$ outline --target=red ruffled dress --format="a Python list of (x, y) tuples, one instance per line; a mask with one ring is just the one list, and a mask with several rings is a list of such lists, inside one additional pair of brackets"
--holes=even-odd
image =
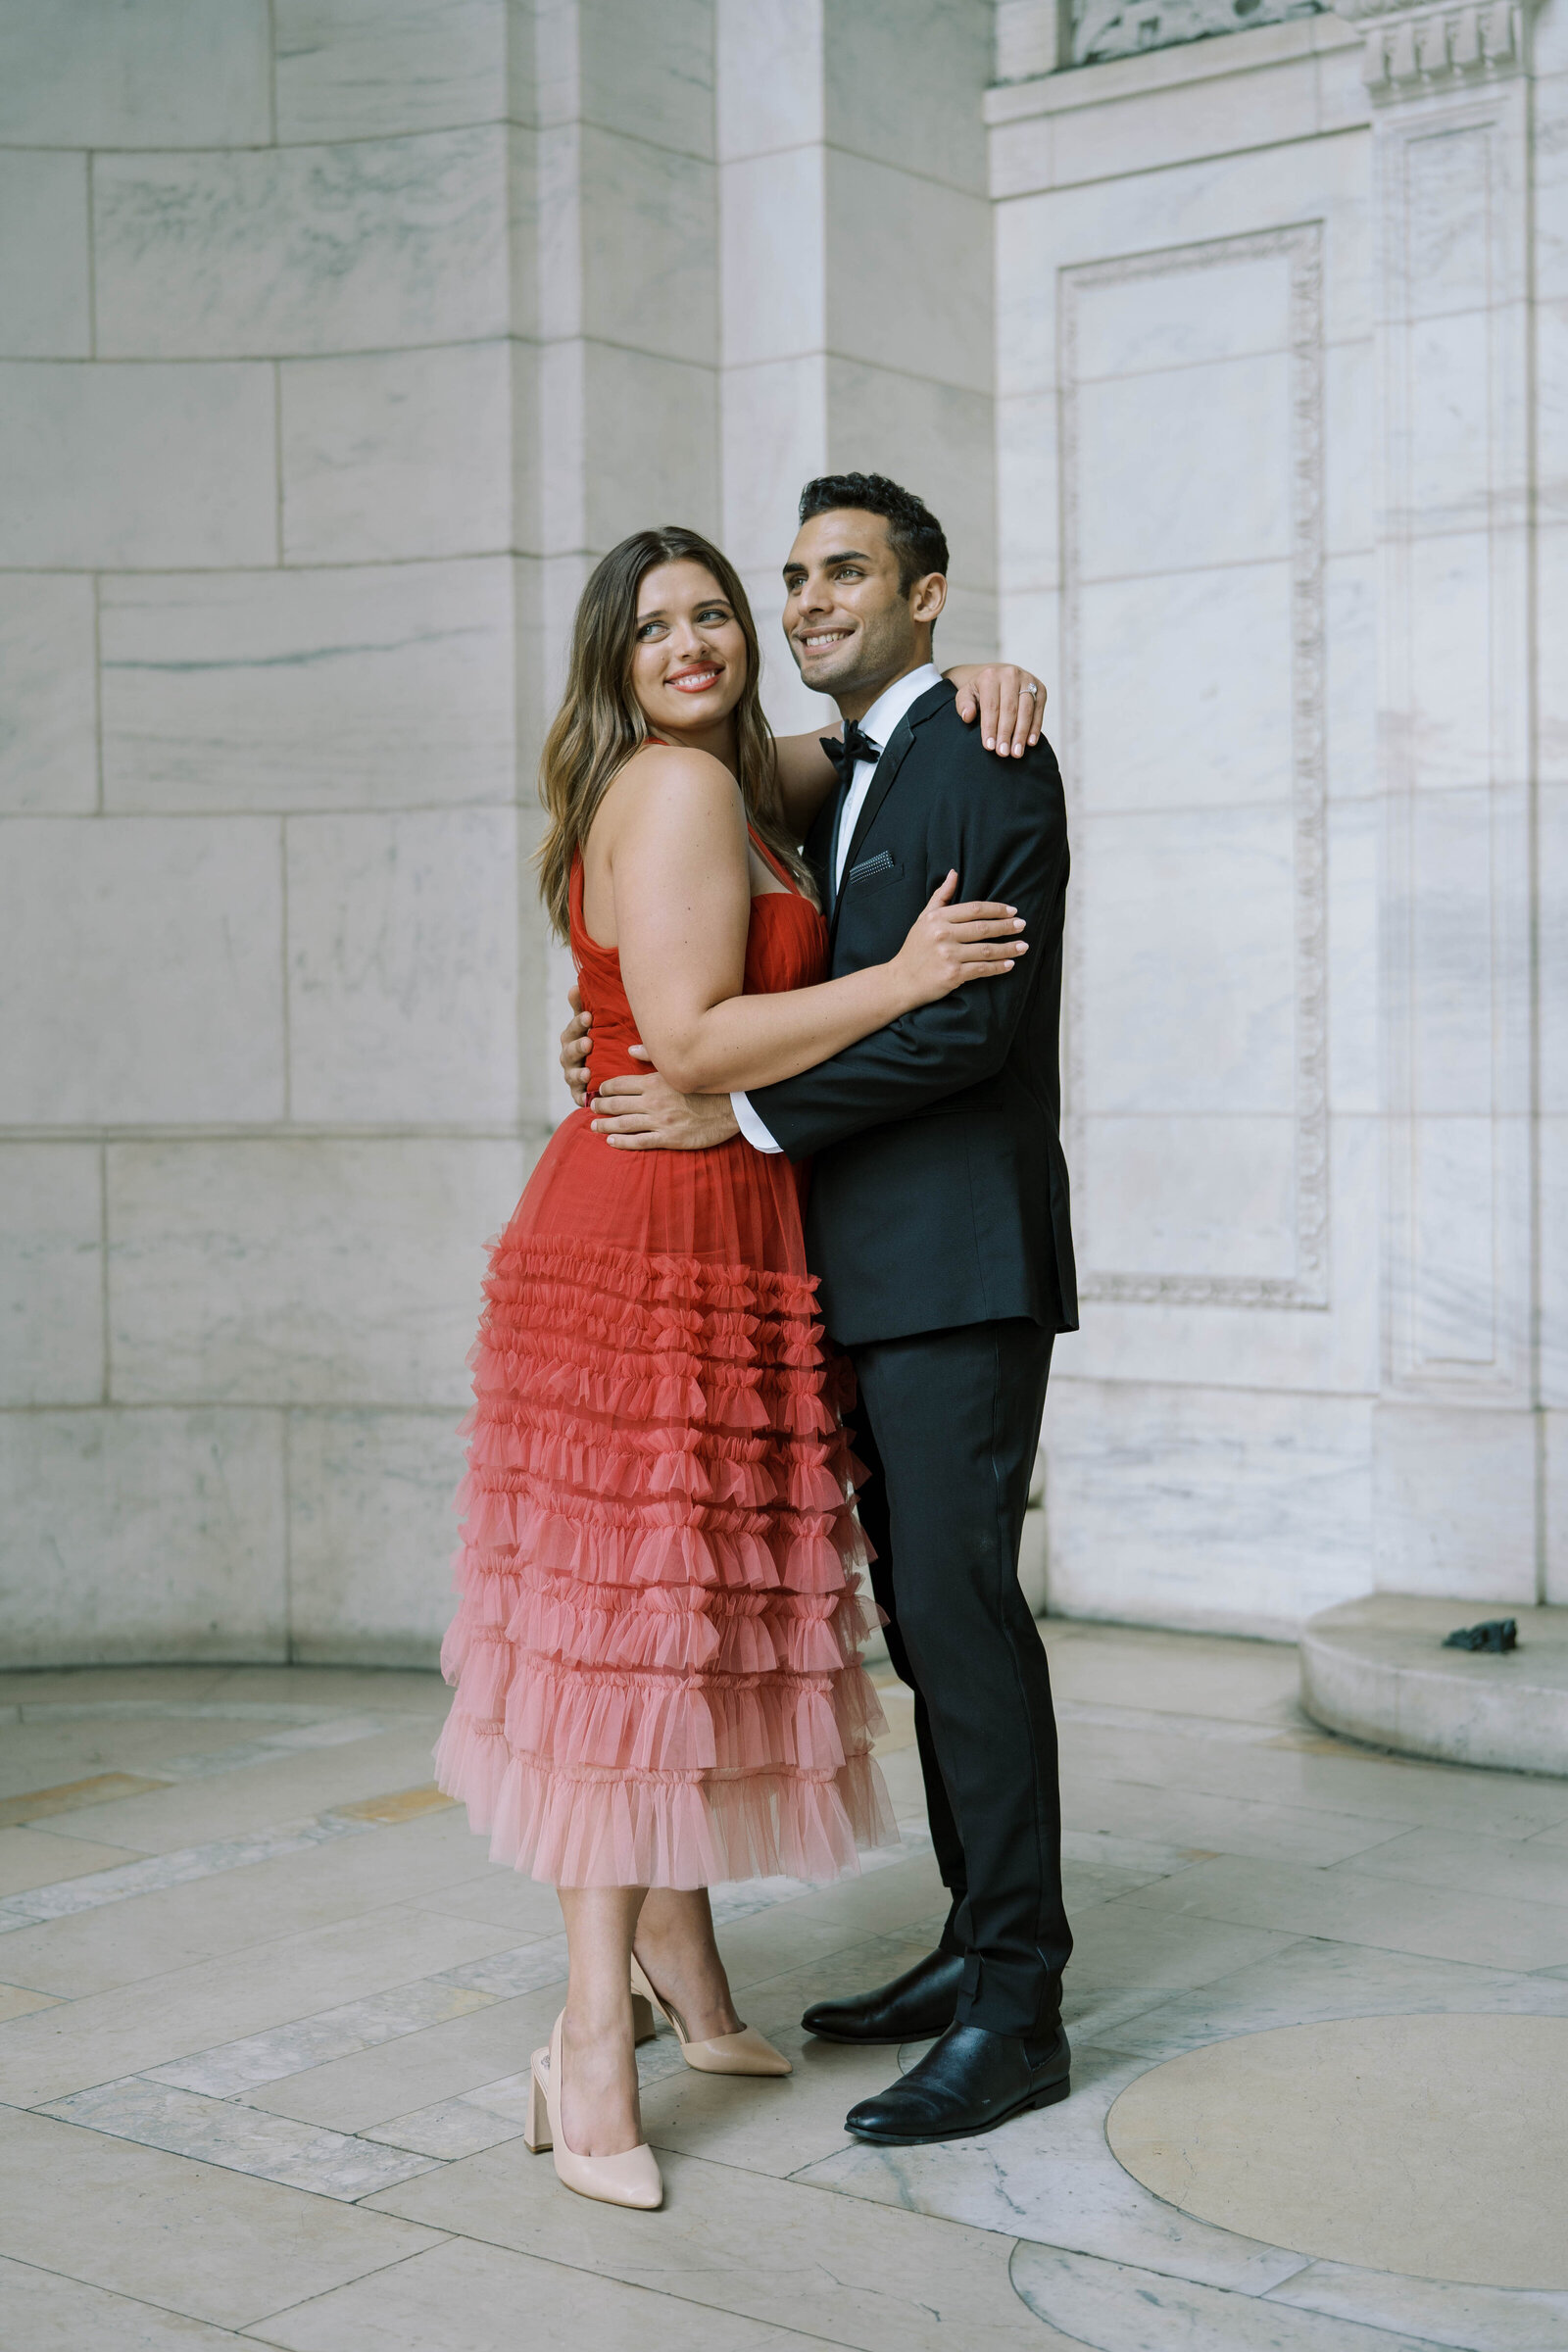
[[(491, 1258), (478, 1342), (457, 1585), (463, 1598), (442, 1653), (457, 1694), (436, 1749), (438, 1783), (491, 1838), (491, 1858), (557, 1885), (691, 1886), (775, 1874), (824, 1881), (857, 1866), (857, 1847), (897, 1843), (897, 1828), (869, 1743), (884, 1723), (858, 1646), (876, 1618), (859, 1578), (868, 1553), (853, 1506), (854, 1465), (841, 1420), (850, 1369), (827, 1351), (805, 1260), (799, 1178), (784, 1156), (759, 1153), (740, 1138), (702, 1152), (613, 1151), (578, 1110), (555, 1133)], [(745, 970), (748, 994), (818, 982), (826, 971), (826, 925), (794, 889), (753, 900)], [(638, 1041), (615, 955), (585, 932), (580, 862), (571, 876), (570, 939), (593, 1030), (594, 1082), (639, 1069), (626, 1049)]]

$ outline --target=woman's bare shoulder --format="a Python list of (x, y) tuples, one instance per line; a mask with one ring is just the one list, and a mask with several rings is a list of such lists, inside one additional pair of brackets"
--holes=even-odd
[(601, 809), (617, 835), (627, 829), (640, 835), (668, 828), (713, 827), (744, 829), (744, 808), (736, 779), (713, 755), (690, 747), (649, 743), (633, 754), (607, 790)]

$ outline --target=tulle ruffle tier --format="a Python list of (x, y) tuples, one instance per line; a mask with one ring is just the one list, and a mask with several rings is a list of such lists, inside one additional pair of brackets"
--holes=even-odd
[[(853, 1506), (854, 1463), (841, 1422), (848, 1368), (825, 1353), (811, 1279), (801, 1266), (641, 1247), (564, 1232), (532, 1187), (492, 1257), (474, 1370), (456, 1615), (442, 1656), (458, 1694), (437, 1749), (437, 1781), (490, 1837), (492, 1857), (553, 1884), (697, 1886), (774, 1873), (820, 1881), (857, 1867), (858, 1847), (898, 1841), (885, 1791), (868, 1748), (883, 1721), (858, 1651), (877, 1615), (861, 1590), (866, 1548)], [(566, 1164), (593, 1167), (604, 1148), (582, 1125), (559, 1134), (538, 1174), (561, 1209)], [(690, 1187), (707, 1155), (638, 1154), (629, 1186)], [(798, 1251), (799, 1210), (775, 1196), (763, 1227), (775, 1255)], [(721, 1185), (730, 1247), (750, 1241), (748, 1203)], [(730, 1168), (742, 1187), (781, 1182), (742, 1146)], [(681, 1239), (712, 1220), (684, 1217)], [(668, 1214), (649, 1214), (645, 1227), (669, 1229)]]

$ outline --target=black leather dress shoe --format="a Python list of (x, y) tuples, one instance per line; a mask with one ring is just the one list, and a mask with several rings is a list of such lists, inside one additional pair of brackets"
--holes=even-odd
[(1038, 2040), (1017, 2038), (956, 2023), (901, 2081), (850, 2110), (845, 2128), (858, 2137), (874, 2143), (899, 2145), (942, 2141), (981, 2133), (1021, 2113), (1065, 2099), (1069, 2090), (1070, 2048), (1063, 2028)]
[(887, 1984), (848, 2000), (816, 2002), (803, 2015), (803, 2030), (827, 2040), (861, 2044), (900, 2043), (943, 2034), (953, 2023), (963, 1968), (962, 1957), (938, 1950)]

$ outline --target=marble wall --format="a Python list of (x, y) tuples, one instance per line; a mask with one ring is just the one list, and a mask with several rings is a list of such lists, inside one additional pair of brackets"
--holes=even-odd
[(539, 1055), (518, 1015), (541, 957), (520, 869), (519, 729), (541, 548), (533, 528), (531, 250), (512, 220), (520, 140), (502, 0), (394, 8), (380, 0), (69, 0), (43, 11), (8, 0), (0, 12), (0, 1404), (5, 1655), (16, 1662), (93, 1656), (425, 1656), (444, 1612), (449, 1501), (483, 1238), (506, 1216), (544, 1118)]
[(993, 12), (988, 0), (717, 0), (717, 106), (721, 236), (721, 363), (725, 546), (747, 579), (767, 649), (770, 709), (780, 725), (818, 724), (826, 706), (800, 686), (778, 629), (781, 565), (793, 537), (800, 483), (823, 470), (879, 470), (917, 487), (946, 524), (952, 553), (951, 600), (937, 638), (941, 661), (984, 659), (996, 649), (996, 583), (992, 247), (982, 98), (993, 70)]
[(142, 1656), (431, 1660), (449, 1610), (450, 1513), (482, 1259), (564, 1099), (553, 1061), (567, 973), (533, 906), (534, 765), (582, 577), (627, 529), (670, 518), (722, 534), (760, 590), (776, 717), (816, 720), (776, 639), (777, 583), (802, 478), (828, 466), (878, 466), (912, 477), (953, 523), (956, 587), (944, 652), (986, 650), (995, 632), (991, 259), (982, 95), (993, 66), (988, 0), (855, 7), (824, 0), (0, 0), (0, 1651), (10, 1663)]
[(676, 518), (721, 533), (757, 597), (776, 721), (817, 721), (775, 628), (798, 485), (814, 470), (874, 466), (919, 486), (948, 523), (955, 559), (943, 656), (1007, 651), (1047, 674), (1073, 805), (1075, 863), (1065, 1040), (1085, 1329), (1059, 1348), (1045, 1447), (1051, 1605), (1085, 1614), (1276, 1632), (1377, 1584), (1487, 1602), (1568, 1596), (1568, 704), (1549, 648), (1568, 624), (1568, 5), (1364, 0), (1238, 31), (1062, 70), (1057, 0), (0, 0), (0, 1636), (7, 1657), (430, 1657), (448, 1609), (449, 1504), (482, 1258), (563, 1100), (553, 1061), (566, 967), (541, 932), (529, 878), (535, 759), (585, 570), (627, 528)]
[[(1350, 9), (1072, 72), (1051, 72), (1055, 11), (1004, 0), (989, 117), (998, 229), (1001, 579), (1005, 649), (1052, 646), (1076, 847), (1065, 1041), (1085, 1329), (1058, 1348), (1047, 1433), (1052, 1605), (1082, 1613), (1285, 1633), (1311, 1610), (1378, 1587), (1498, 1602), (1568, 1596), (1561, 1493), (1561, 1211), (1550, 1077), (1563, 975), (1530, 958), (1563, 891), (1551, 801), (1551, 626), (1561, 450), (1528, 425), (1560, 410), (1546, 293), (1564, 233), (1558, 128), (1563, 11)], [(1542, 292), (1542, 343), (1531, 374), (1531, 285)]]

